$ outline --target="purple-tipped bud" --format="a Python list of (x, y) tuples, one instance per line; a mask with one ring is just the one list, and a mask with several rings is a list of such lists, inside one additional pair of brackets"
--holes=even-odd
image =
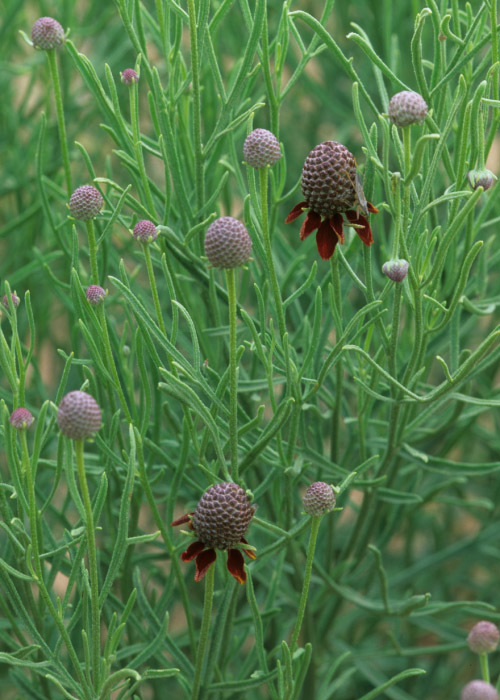
[(71, 216), (77, 220), (86, 221), (93, 219), (99, 214), (104, 204), (104, 201), (101, 194), (95, 187), (88, 185), (83, 185), (76, 189), (71, 196), (69, 203), (69, 208)]
[(496, 650), (500, 639), (500, 632), (496, 625), (488, 621), (480, 621), (473, 626), (469, 633), (467, 640), (470, 649), (477, 654), (487, 654)]
[(402, 282), (406, 277), (408, 272), (409, 266), (409, 262), (403, 259), (398, 259), (396, 260), (391, 260), (383, 264), (382, 268), (382, 272), (391, 280), (395, 282)]
[(273, 133), (265, 129), (254, 129), (246, 138), (243, 147), (244, 159), (252, 168), (262, 168), (268, 165), (270, 166), (277, 162), (282, 156), (280, 146), (278, 141)]
[(397, 126), (402, 127), (406, 127), (413, 124), (421, 122), (427, 117), (428, 106), (422, 96), (418, 93), (410, 91), (403, 91), (394, 95), (389, 102), (388, 112), (391, 122)]
[(315, 482), (309, 486), (303, 497), (303, 504), (305, 512), (310, 515), (317, 517), (321, 516), (330, 511), (335, 507), (336, 503), (335, 493), (330, 485), (324, 482)]
[(31, 427), (35, 420), (33, 416), (29, 410), (25, 408), (19, 408), (13, 411), (9, 419), (10, 423), (15, 429), (20, 430), (25, 430)]
[(89, 303), (94, 306), (99, 305), (103, 301), (106, 296), (106, 291), (101, 287), (97, 285), (90, 285), (86, 291), (86, 298)]
[(251, 503), (245, 491), (237, 484), (230, 482), (216, 483), (204, 493), (195, 509), (191, 522), (192, 527), (198, 539), (207, 547), (212, 547), (223, 550), (231, 547), (241, 542), (248, 528), (256, 509)]
[(499, 700), (499, 696), (497, 690), (490, 684), (481, 680), (473, 680), (463, 688), (460, 696), (461, 700)]
[(127, 68), (122, 72), (120, 74), (122, 83), (128, 86), (130, 86), (139, 81), (139, 75), (135, 70), (131, 68)]
[(31, 33), (31, 38), (35, 48), (45, 50), (52, 50), (62, 45), (65, 40), (65, 34), (61, 25), (54, 19), (50, 17), (41, 17), (33, 25)]
[(247, 230), (242, 222), (232, 217), (221, 217), (213, 222), (208, 229), (205, 238), (205, 254), (213, 267), (225, 269), (230, 269), (246, 263), (249, 259), (252, 245), (250, 237)]
[(158, 233), (156, 225), (152, 221), (148, 220), (139, 220), (133, 230), (133, 235), (135, 239), (142, 243), (148, 243), (157, 239)]
[(485, 190), (490, 189), (494, 184), (497, 178), (490, 170), (486, 169), (481, 170), (473, 169), (467, 173), (468, 182), (472, 189), (476, 190), (480, 186)]
[(101, 410), (93, 397), (86, 393), (81, 391), (73, 391), (64, 396), (59, 405), (57, 419), (60, 430), (67, 437), (74, 440), (79, 440), (88, 438), (95, 434), (100, 429), (102, 417)]
[[(20, 303), (20, 299), (16, 294), (12, 293), (11, 296), (12, 302), (14, 307), (16, 308), (18, 307)], [(7, 309), (9, 309), (9, 303), (8, 296), (4, 294), (2, 301), (2, 305)]]

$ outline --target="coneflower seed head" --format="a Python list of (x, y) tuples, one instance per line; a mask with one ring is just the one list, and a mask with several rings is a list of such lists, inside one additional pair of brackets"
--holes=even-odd
[(336, 503), (335, 493), (330, 485), (324, 482), (314, 482), (307, 489), (303, 497), (303, 504), (305, 512), (316, 517), (321, 516), (330, 511), (335, 507)]
[(227, 269), (233, 268), (246, 263), (249, 259), (252, 245), (250, 237), (247, 230), (242, 222), (232, 217), (221, 217), (213, 222), (208, 229), (205, 238), (205, 253), (209, 261), (213, 267)]
[(94, 398), (85, 392), (79, 391), (72, 391), (64, 396), (59, 405), (57, 419), (60, 430), (67, 437), (74, 440), (79, 440), (88, 438), (95, 434), (100, 429), (102, 418), (101, 410)]
[(326, 141), (313, 148), (305, 160), (302, 172), (301, 188), (308, 206), (314, 212), (321, 216), (329, 217), (338, 212), (344, 212), (356, 207), (357, 195), (355, 187), (356, 179), (356, 167), (354, 156), (344, 145), (334, 141)]
[(71, 216), (77, 220), (86, 221), (93, 219), (99, 214), (104, 204), (104, 201), (99, 191), (95, 187), (88, 185), (83, 185), (76, 189), (71, 196), (69, 203), (69, 208)]
[(496, 625), (488, 621), (478, 621), (471, 629), (467, 638), (467, 642), (471, 650), (477, 654), (490, 653), (496, 650), (500, 639), (500, 631)]
[(397, 126), (402, 127), (406, 127), (416, 123), (422, 122), (427, 116), (428, 107), (422, 96), (418, 93), (411, 91), (403, 91), (394, 95), (389, 102), (388, 112), (391, 122)]
[(282, 156), (279, 142), (273, 133), (265, 129), (258, 128), (252, 131), (246, 138), (243, 147), (244, 159), (252, 168), (262, 168), (268, 165), (270, 166), (277, 162)]
[(61, 25), (54, 19), (50, 17), (40, 17), (33, 25), (31, 33), (31, 38), (35, 48), (45, 50), (52, 50), (62, 45), (65, 40), (65, 34)]
[(256, 509), (251, 503), (245, 491), (235, 483), (229, 482), (223, 482), (210, 487), (203, 495), (197, 505), (191, 522), (194, 531), (198, 539), (208, 548), (215, 548), (223, 550), (240, 543), (246, 532)]
[(460, 698), (462, 700), (499, 700), (499, 696), (497, 690), (490, 684), (481, 680), (473, 680), (465, 686), (462, 690)]

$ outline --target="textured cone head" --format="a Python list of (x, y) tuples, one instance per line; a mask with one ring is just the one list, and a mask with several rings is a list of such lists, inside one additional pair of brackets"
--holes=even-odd
[(407, 91), (402, 91), (393, 96), (389, 103), (388, 111), (391, 122), (397, 126), (401, 127), (405, 127), (415, 123), (421, 122), (426, 118), (428, 109), (426, 102), (421, 95), (415, 92)]
[(356, 178), (356, 169), (354, 157), (347, 148), (338, 142), (326, 141), (316, 146), (308, 155), (303, 166), (301, 185), (305, 200), (312, 211), (324, 217), (329, 217), (338, 212), (342, 212), (355, 208), (357, 201), (357, 196), (355, 188)]
[(73, 391), (64, 396), (59, 405), (57, 417), (59, 427), (62, 433), (67, 437), (74, 440), (78, 440), (88, 438), (95, 434), (100, 429), (102, 416), (101, 410), (93, 397), (86, 393), (81, 391)]
[(238, 544), (244, 536), (257, 507), (252, 506), (246, 493), (240, 486), (231, 482), (223, 482), (215, 485), (208, 489), (200, 500), (196, 508), (191, 521), (193, 529), (197, 537), (207, 548), (226, 549)]
[(96, 217), (102, 209), (104, 202), (100, 192), (94, 187), (87, 184), (76, 189), (71, 196), (69, 203), (69, 208), (71, 216), (78, 220), (87, 221)]
[(491, 685), (481, 680), (474, 680), (467, 684), (462, 690), (460, 698), (462, 700), (499, 700), (499, 695), (495, 688)]
[(391, 260), (383, 264), (382, 268), (382, 272), (391, 280), (395, 282), (402, 282), (406, 277), (408, 272), (409, 266), (409, 262), (403, 259), (399, 259), (397, 260)]
[(41, 17), (33, 25), (31, 33), (31, 37), (34, 47), (39, 49), (46, 50), (54, 49), (62, 45), (65, 40), (65, 35), (62, 26), (54, 19), (50, 17)]
[(250, 237), (247, 230), (242, 222), (232, 217), (223, 217), (216, 220), (212, 223), (207, 231), (205, 238), (205, 254), (213, 267), (227, 269), (233, 268), (246, 263), (249, 259), (252, 245)]
[(11, 425), (16, 429), (21, 430), (25, 429), (30, 428), (33, 423), (35, 419), (28, 409), (24, 408), (19, 408), (13, 411), (9, 419)]
[(137, 72), (133, 69), (127, 68), (120, 74), (122, 83), (128, 86), (130, 86), (135, 83), (139, 82), (139, 76)]
[[(16, 308), (18, 307), (20, 303), (20, 299), (16, 294), (12, 293), (11, 296), (12, 302), (14, 307)], [(7, 295), (4, 295), (2, 301), (2, 305), (7, 309), (9, 309), (9, 303)]]
[(90, 285), (86, 291), (86, 298), (89, 303), (94, 306), (99, 305), (103, 301), (106, 296), (106, 291), (101, 287), (97, 285)]
[(303, 500), (303, 504), (305, 512), (316, 517), (321, 516), (330, 511), (335, 507), (336, 503), (335, 493), (330, 485), (323, 482), (315, 482), (309, 486), (304, 495)]
[(133, 235), (135, 239), (143, 243), (148, 243), (153, 241), (157, 238), (158, 234), (157, 229), (155, 225), (152, 221), (148, 220), (140, 220), (135, 226), (133, 231)]
[(500, 632), (496, 625), (488, 621), (480, 621), (473, 626), (467, 638), (467, 642), (471, 650), (477, 654), (490, 653), (496, 650), (500, 639)]
[(468, 172), (467, 176), (469, 184), (474, 190), (481, 186), (485, 190), (490, 189), (494, 184), (497, 178), (489, 169), (479, 170), (475, 169)]
[(270, 166), (277, 162), (282, 156), (279, 143), (273, 133), (265, 129), (255, 129), (246, 137), (243, 148), (244, 158), (248, 165), (254, 168), (262, 168), (268, 165)]

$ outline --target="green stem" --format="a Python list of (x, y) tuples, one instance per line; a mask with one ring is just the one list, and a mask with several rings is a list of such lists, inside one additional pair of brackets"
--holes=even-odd
[(74, 440), (77, 469), (82, 499), (85, 511), (86, 524), (85, 522), (88, 553), (88, 561), (90, 576), (91, 608), (92, 628), (92, 661), (94, 685), (94, 689), (98, 691), (100, 684), (100, 622), (99, 599), (98, 581), (97, 558), (93, 514), (84, 465), (84, 440)]
[(69, 195), (73, 192), (72, 182), (69, 158), (64, 112), (60, 82), (58, 68), (57, 64), (56, 49), (46, 50), (54, 92), (61, 149), (64, 168), (67, 191)]
[(193, 101), (193, 137), (195, 156), (195, 182), (196, 200), (198, 212), (202, 209), (205, 197), (204, 190), (203, 154), (201, 126), (201, 105), (198, 42), (196, 15), (195, 0), (188, 0), (188, 5), (190, 36), (192, 81)]
[(144, 160), (141, 143), (139, 122), (138, 109), (138, 84), (134, 81), (129, 89), (130, 103), (130, 112), (133, 140), (133, 145), (140, 176), (150, 215), (156, 218), (156, 212), (148, 179), (145, 168)]
[(321, 517), (315, 517), (313, 516), (311, 520), (311, 530), (305, 569), (303, 586), (298, 608), (297, 617), (290, 645), (290, 653), (292, 656), (296, 648), (298, 639), (300, 632), (305, 611), (313, 565), (314, 555)]
[(166, 329), (164, 324), (158, 292), (155, 278), (153, 268), (149, 246), (149, 243), (143, 243), (142, 245), (145, 257), (146, 265), (151, 289), (156, 313), (159, 327), (163, 334), (166, 336)]
[[(338, 463), (339, 455), (339, 442), (342, 399), (343, 369), (342, 354), (338, 359), (336, 364), (335, 405), (332, 416), (332, 427), (330, 457), (334, 462)], [(334, 300), (337, 314), (336, 323), (336, 339), (340, 338), (343, 330), (342, 315), (342, 301), (339, 262), (338, 256), (334, 255), (330, 261)]]
[(490, 683), (490, 677), (488, 660), (488, 656), (485, 652), (479, 655), (480, 663), (483, 680), (487, 683)]
[(88, 238), (88, 244), (90, 264), (91, 274), (91, 283), (94, 285), (99, 285), (99, 279), (97, 259), (97, 246), (96, 242), (94, 224), (92, 219), (85, 222), (87, 230)]
[(102, 331), (104, 349), (107, 365), (114, 379), (115, 385), (126, 419), (128, 423), (132, 423), (132, 417), (127, 404), (118, 375), (115, 362), (113, 356), (109, 335), (107, 327), (107, 322), (104, 309), (104, 305), (101, 301), (97, 308), (97, 312)]
[(198, 646), (193, 684), (191, 696), (191, 700), (197, 700), (199, 693), (201, 684), (203, 667), (205, 658), (210, 625), (214, 588), (215, 564), (212, 564), (209, 569), (205, 577), (205, 589), (203, 615)]
[(229, 369), (230, 383), (230, 407), (229, 430), (230, 454), (230, 465), (232, 480), (238, 482), (238, 439), (237, 398), (238, 384), (236, 357), (237, 336), (236, 331), (236, 301), (235, 278), (234, 269), (226, 269), (226, 278), (228, 291), (230, 342), (229, 343), (229, 359), (230, 365)]

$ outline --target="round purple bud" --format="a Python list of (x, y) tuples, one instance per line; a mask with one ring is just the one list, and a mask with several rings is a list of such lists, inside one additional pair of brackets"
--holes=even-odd
[(403, 91), (394, 95), (391, 99), (388, 106), (388, 112), (391, 122), (397, 126), (402, 127), (406, 127), (416, 123), (420, 123), (427, 117), (428, 107), (422, 96), (418, 93), (411, 91)]
[(382, 268), (382, 272), (391, 280), (395, 282), (402, 282), (406, 277), (408, 272), (409, 266), (409, 262), (403, 259), (398, 259), (396, 260), (391, 260), (383, 264)]
[(133, 230), (133, 235), (135, 239), (142, 243), (149, 243), (157, 239), (158, 234), (156, 225), (152, 221), (148, 220), (139, 220)]
[(33, 416), (29, 410), (25, 408), (18, 408), (13, 411), (9, 419), (10, 423), (15, 429), (20, 430), (25, 430), (31, 427), (35, 420)]
[(277, 162), (282, 156), (279, 142), (273, 133), (265, 129), (254, 129), (246, 138), (243, 147), (243, 152), (245, 160), (252, 168), (262, 168), (268, 165), (270, 166)]
[(490, 684), (481, 680), (473, 680), (465, 686), (462, 690), (460, 698), (462, 700), (499, 700), (499, 696), (497, 690)]
[(33, 25), (31, 33), (31, 39), (35, 48), (45, 50), (52, 50), (62, 45), (65, 40), (65, 34), (61, 25), (54, 19), (50, 17), (41, 17)]
[(74, 440), (80, 440), (88, 438), (95, 434), (100, 429), (102, 417), (101, 410), (93, 397), (86, 393), (81, 391), (72, 391), (64, 396), (59, 405), (57, 419), (60, 430), (67, 437)]
[(481, 187), (485, 190), (490, 189), (494, 184), (497, 178), (490, 170), (486, 169), (481, 170), (473, 169), (468, 172), (467, 176), (470, 187), (475, 190)]
[(128, 68), (120, 73), (122, 83), (128, 86), (130, 86), (139, 81), (139, 75), (133, 68)]
[(330, 511), (335, 507), (336, 503), (335, 493), (330, 485), (324, 482), (315, 482), (309, 486), (303, 497), (303, 504), (305, 512), (310, 515), (317, 517), (321, 516)]
[(244, 264), (249, 261), (252, 243), (248, 232), (243, 223), (232, 217), (221, 217), (213, 222), (208, 229), (205, 238), (204, 246), (206, 255), (211, 265), (216, 268), (231, 269)]
[[(20, 299), (16, 294), (12, 293), (11, 296), (12, 302), (14, 307), (16, 308), (18, 307), (20, 303)], [(2, 305), (7, 309), (9, 309), (9, 303), (7, 295), (4, 295), (2, 301)]]
[(99, 305), (103, 301), (106, 296), (106, 291), (101, 287), (97, 285), (90, 285), (86, 291), (86, 298), (89, 303), (94, 306)]
[(500, 639), (500, 632), (496, 625), (488, 621), (478, 621), (471, 629), (467, 638), (467, 642), (471, 650), (478, 654), (487, 654), (496, 650)]
[(95, 187), (88, 185), (83, 185), (76, 189), (71, 196), (69, 203), (69, 208), (71, 216), (77, 220), (86, 221), (93, 219), (99, 214), (104, 204), (104, 201), (99, 191)]

